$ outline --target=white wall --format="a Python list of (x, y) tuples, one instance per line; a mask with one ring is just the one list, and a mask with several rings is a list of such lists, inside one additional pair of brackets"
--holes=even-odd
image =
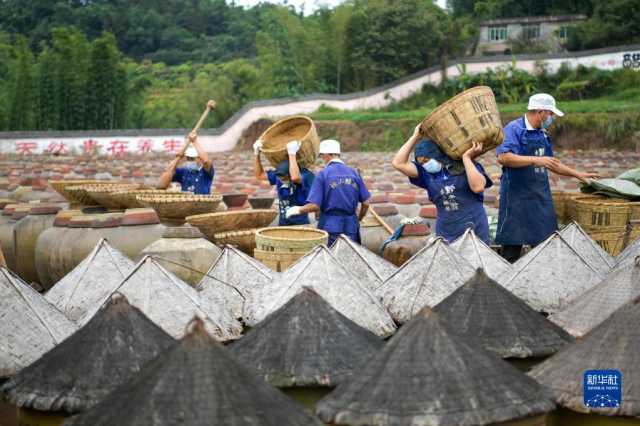
[[(435, 69), (391, 86), (383, 90), (366, 92), (359, 96), (348, 99), (344, 97), (320, 96), (309, 99), (269, 105), (260, 104), (249, 106), (241, 116), (234, 121), (220, 134), (202, 134), (200, 140), (206, 149), (211, 152), (227, 151), (235, 147), (243, 131), (260, 118), (278, 118), (298, 114), (310, 114), (323, 105), (343, 110), (353, 110), (369, 108), (381, 108), (419, 92), (425, 83), (439, 84), (441, 79), (440, 71)], [(159, 136), (144, 136), (144, 129), (139, 136), (118, 136), (116, 131), (111, 137), (92, 137), (90, 132), (75, 132), (73, 137), (42, 137), (37, 134), (32, 137), (13, 137), (9, 134), (0, 135), (0, 152), (4, 153), (35, 154), (60, 152), (78, 154), (84, 152), (84, 147), (96, 144), (100, 154), (117, 155), (123, 152), (132, 153), (140, 153), (146, 149), (159, 152), (173, 152), (178, 150), (184, 135), (169, 132)], [(562, 57), (543, 60), (547, 65), (550, 72), (554, 72), (565, 62), (574, 67), (579, 64), (609, 70), (623, 68), (623, 54), (640, 54), (640, 46), (633, 49), (622, 49), (613, 53), (603, 53), (586, 56)], [(513, 59), (507, 58), (498, 59), (488, 58), (484, 61), (469, 61), (466, 66), (468, 73), (475, 73), (510, 64)], [(539, 59), (525, 59), (516, 61), (516, 67), (532, 73)], [(452, 64), (447, 71), (449, 78), (459, 75), (458, 67)]]

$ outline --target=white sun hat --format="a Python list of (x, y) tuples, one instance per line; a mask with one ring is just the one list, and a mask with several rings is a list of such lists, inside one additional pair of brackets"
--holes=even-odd
[(341, 152), (340, 144), (337, 140), (333, 140), (329, 139), (330, 140), (325, 140), (321, 141), (319, 148), (319, 154), (340, 154)]
[(562, 117), (565, 114), (557, 108), (555, 99), (551, 95), (543, 93), (532, 95), (529, 99), (528, 110), (546, 110), (551, 111), (558, 116)]
[(196, 158), (198, 157), (198, 153), (196, 148), (192, 146), (190, 146), (186, 149), (185, 154), (185, 156), (188, 157), (192, 158)]

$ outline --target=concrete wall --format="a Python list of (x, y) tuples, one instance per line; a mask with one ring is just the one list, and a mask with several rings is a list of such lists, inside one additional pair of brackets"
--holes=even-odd
[[(369, 108), (381, 108), (419, 92), (425, 84), (440, 84), (441, 74), (438, 67), (433, 67), (387, 85), (362, 92), (345, 95), (329, 95), (321, 94), (292, 99), (281, 99), (253, 102), (246, 105), (219, 128), (202, 130), (200, 134), (200, 140), (208, 151), (215, 152), (231, 150), (235, 147), (244, 130), (260, 118), (277, 118), (298, 114), (310, 114), (323, 105), (343, 110), (353, 110)], [(0, 132), (0, 153), (14, 153), (26, 155), (47, 153), (80, 154), (90, 147), (101, 154), (116, 155), (127, 153), (142, 153), (147, 151), (166, 152), (176, 152), (188, 129), (139, 129), (129, 130), (67, 132)], [(460, 75), (457, 65), (465, 63), (468, 73), (477, 73), (509, 64), (515, 59), (517, 68), (533, 73), (537, 62), (544, 62), (553, 73), (565, 62), (574, 67), (580, 64), (610, 70), (622, 68), (624, 55), (640, 55), (640, 45), (554, 55), (526, 55), (515, 57), (468, 58), (454, 62), (447, 69), (448, 77)]]

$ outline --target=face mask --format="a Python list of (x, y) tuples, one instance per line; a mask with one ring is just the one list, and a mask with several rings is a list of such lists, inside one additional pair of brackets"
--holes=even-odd
[(186, 168), (188, 170), (198, 170), (199, 168), (197, 162), (193, 161), (188, 161), (184, 163), (184, 168)]
[(546, 129), (550, 127), (553, 122), (554, 118), (554, 116), (552, 115), (550, 115), (542, 122), (541, 127), (542, 129)]
[(423, 167), (427, 173), (428, 173), (434, 174), (440, 172), (442, 169), (442, 164), (436, 160), (434, 159), (430, 159), (429, 161), (424, 164), (423, 163)]

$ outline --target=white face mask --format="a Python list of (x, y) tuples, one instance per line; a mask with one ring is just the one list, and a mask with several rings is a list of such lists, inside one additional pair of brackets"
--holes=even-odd
[(422, 165), (424, 169), (427, 173), (434, 174), (440, 172), (442, 169), (442, 164), (436, 160), (435, 159), (431, 159)]
[(554, 116), (553, 115), (549, 115), (541, 124), (541, 128), (544, 129), (546, 129), (550, 127), (554, 120)]
[(199, 167), (196, 161), (188, 161), (184, 163), (184, 168), (186, 168), (188, 170), (198, 170), (199, 168)]

